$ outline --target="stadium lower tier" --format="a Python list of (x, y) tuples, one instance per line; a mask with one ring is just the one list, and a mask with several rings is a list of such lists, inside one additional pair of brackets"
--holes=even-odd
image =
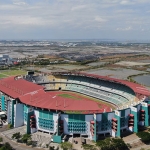
[(112, 112), (93, 114), (76, 114), (74, 111), (72, 114), (66, 112), (54, 110), (49, 110), (33, 107), (20, 102), (19, 99), (13, 99), (7, 96), (3, 93), (1, 93), (1, 111), (5, 111), (7, 115), (7, 121), (11, 124), (16, 128), (21, 126), (26, 125), (26, 132), (30, 134), (39, 131), (39, 130), (53, 135), (54, 142), (60, 143), (62, 135), (74, 135), (79, 134), (82, 136), (87, 136), (91, 140), (96, 141), (99, 137), (101, 135), (109, 134), (114, 137), (120, 137), (122, 132), (123, 131), (128, 130), (132, 132), (138, 132), (138, 126), (149, 126), (150, 122), (149, 115), (150, 117), (150, 108), (147, 102), (142, 102), (135, 106), (132, 106), (129, 108)]
[(83, 85), (72, 83), (73, 84), (68, 83), (70, 84), (58, 83), (53, 83), (49, 84), (43, 84), (43, 85), (45, 88), (45, 90), (63, 90), (76, 92), (93, 97), (98, 99), (103, 100), (107, 102), (111, 103), (119, 107), (120, 108), (126, 107), (132, 103), (136, 102), (136, 97), (134, 96), (128, 100), (124, 95), (113, 93), (113, 91), (106, 91), (103, 89), (98, 88), (94, 87), (90, 87)]
[(126, 86), (121, 84), (104, 80), (89, 77), (77, 75), (38, 75), (38, 76), (28, 76), (24, 78), (28, 80), (29, 80), (28, 78), (30, 77), (30, 82), (31, 81), (44, 86), (45, 88), (45, 90), (65, 90), (72, 91), (87, 95), (91, 96), (98, 99), (101, 99), (107, 102), (111, 103), (115, 105), (120, 109), (126, 108), (132, 104), (136, 104), (138, 101), (133, 90)]

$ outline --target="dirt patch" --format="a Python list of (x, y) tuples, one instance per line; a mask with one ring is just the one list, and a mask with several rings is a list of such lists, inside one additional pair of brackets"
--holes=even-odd
[(121, 61), (115, 64), (118, 64), (116, 65), (127, 66), (140, 66), (149, 65), (150, 63), (134, 62), (126, 61), (125, 61)]

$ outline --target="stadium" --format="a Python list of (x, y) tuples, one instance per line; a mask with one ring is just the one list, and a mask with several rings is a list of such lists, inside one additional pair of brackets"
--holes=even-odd
[(64, 135), (85, 137), (91, 140), (97, 141), (100, 136), (109, 135), (115, 137), (120, 137), (122, 133), (126, 131), (137, 132), (140, 126), (149, 126), (150, 104), (149, 98), (150, 92), (145, 87), (135, 83), (123, 80), (111, 78), (109, 77), (79, 72), (53, 72), (49, 74), (44, 73), (36, 74), (33, 72), (28, 72), (28, 74), (24, 76), (16, 76), (5, 78), (0, 80), (0, 111), (6, 113), (7, 117), (7, 122), (17, 128), (17, 127), (26, 126), (26, 133), (30, 134), (41, 131), (52, 135), (53, 141), (57, 143), (61, 142)]

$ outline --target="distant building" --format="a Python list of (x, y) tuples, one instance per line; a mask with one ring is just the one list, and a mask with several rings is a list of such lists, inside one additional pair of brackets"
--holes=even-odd
[(7, 66), (14, 65), (18, 64), (17, 60), (14, 59), (9, 57), (9, 55), (5, 54), (4, 55), (0, 55), (0, 66), (4, 66), (7, 65), (5, 66), (9, 65)]

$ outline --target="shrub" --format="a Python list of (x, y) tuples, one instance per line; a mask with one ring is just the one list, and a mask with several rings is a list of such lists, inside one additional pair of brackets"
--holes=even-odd
[(13, 126), (12, 124), (8, 124), (8, 128), (10, 129), (14, 127)]
[(50, 145), (49, 150), (55, 150), (54, 146), (51, 146)]
[(12, 139), (17, 139), (18, 141), (21, 137), (21, 136), (20, 132), (16, 132), (18, 133), (14, 133), (12, 136)]
[(28, 140), (26, 144), (28, 145), (32, 145), (32, 140)]
[(0, 142), (3, 142), (3, 138), (1, 136), (0, 138)]
[(127, 146), (121, 138), (107, 138), (104, 140), (97, 141), (96, 145), (100, 147), (101, 149), (102, 150), (128, 150), (128, 147)]
[(146, 132), (139, 132), (135, 134), (139, 137), (140, 137), (143, 142), (146, 143), (150, 142), (150, 133)]
[(67, 150), (72, 149), (72, 144), (68, 142), (63, 142), (65, 143), (61, 143), (61, 147), (63, 150)]
[(29, 134), (24, 134), (21, 139), (23, 143), (26, 143), (27, 145), (28, 140), (31, 140), (31, 135)]
[(13, 149), (9, 143), (7, 141), (0, 149), (1, 150), (12, 150)]
[(132, 148), (132, 146), (128, 143), (126, 143), (126, 144), (128, 148)]
[(84, 150), (97, 150), (97, 148), (93, 145), (88, 144), (84, 144), (83, 147)]

